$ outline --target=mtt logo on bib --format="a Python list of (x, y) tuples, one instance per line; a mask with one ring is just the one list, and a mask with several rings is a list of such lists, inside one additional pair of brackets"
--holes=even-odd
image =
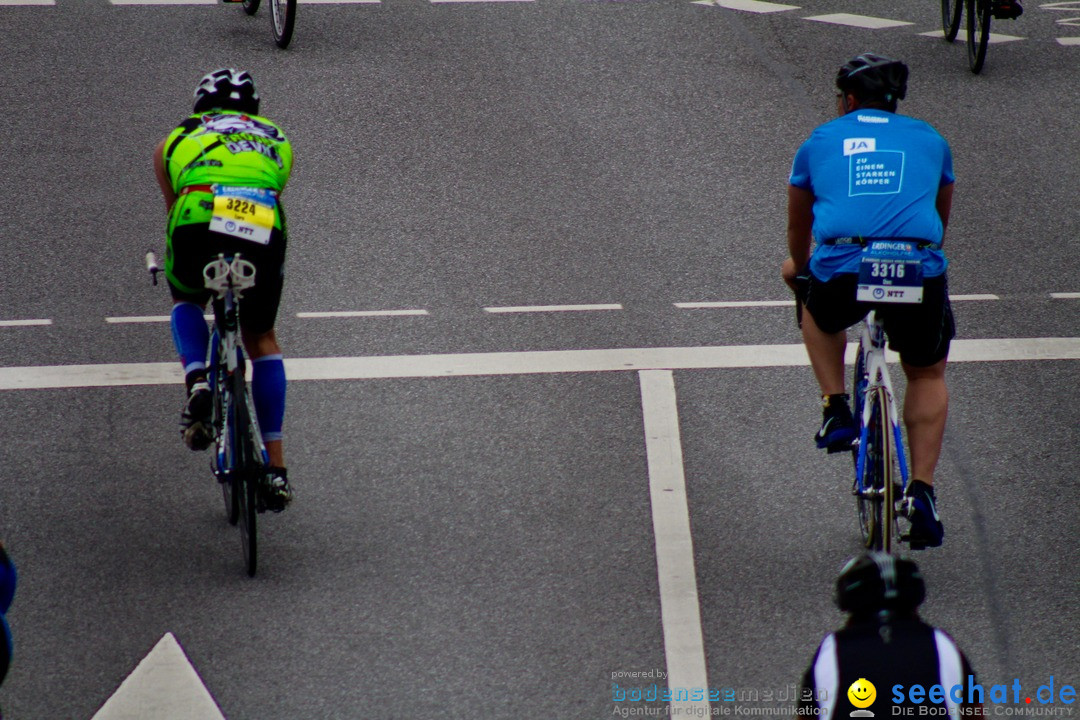
[(843, 154), (849, 158), (849, 196), (876, 194), (895, 194), (900, 192), (903, 178), (904, 156), (903, 151), (877, 150), (875, 138), (846, 138), (843, 143)]
[(249, 187), (213, 185), (214, 199), (213, 213), (209, 228), (212, 231), (263, 244), (268, 244), (274, 224), (274, 210), (276, 203), (275, 195), (267, 189)]
[(863, 249), (856, 295), (858, 301), (881, 303), (921, 303), (923, 296), (923, 270), (916, 243), (907, 241), (873, 241)]

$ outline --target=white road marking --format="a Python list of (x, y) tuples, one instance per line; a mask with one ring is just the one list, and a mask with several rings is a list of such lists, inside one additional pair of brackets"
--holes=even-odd
[(725, 8), (756, 13), (767, 13), (780, 12), (799, 9), (799, 6), (788, 5), (757, 0), (694, 0), (693, 4), (724, 7)]
[(21, 320), (8, 320), (0, 321), (0, 327), (13, 327), (36, 326), (45, 326), (52, 325), (53, 321), (50, 319), (25, 319)]
[(1080, 36), (1075, 37), (1061, 37), (1056, 39), (1058, 43), (1063, 46), (1080, 46)]
[(319, 312), (299, 312), (295, 314), (299, 318), (313, 319), (330, 318), (376, 317), (391, 316), (425, 316), (429, 314), (427, 310), (419, 309), (401, 309), (399, 310), (363, 311), (341, 311)]
[(724, 308), (767, 307), (795, 307), (795, 300), (784, 300), (782, 301), (726, 301), (704, 302), (694, 302), (674, 303), (674, 307), (681, 309), (701, 309)]
[[(290, 381), (342, 380), (597, 372), (641, 370), (714, 369), (809, 366), (808, 356), (802, 343), (734, 346), (644, 348), (355, 357), (288, 358), (284, 361)], [(183, 375), (179, 361), (151, 363), (9, 367), (0, 367), (0, 390), (154, 385), (183, 383)], [(1080, 360), (1080, 338), (1023, 338), (1015, 339), (953, 340), (949, 362)], [(847, 363), (853, 363), (856, 344), (849, 344)]]
[(952, 301), (993, 301), (1000, 300), (999, 296), (992, 294), (966, 294), (954, 295), (950, 294), (949, 299)]
[(1051, 297), (1055, 299), (1080, 299), (1080, 292), (1066, 292), (1062, 293), (1051, 293)]
[(997, 44), (1020, 40), (1024, 40), (1024, 37), (995, 33), (991, 32), (988, 37), (988, 44)]
[(110, 4), (124, 6), (147, 5), (214, 5), (219, 4), (219, 0), (110, 0)]
[[(133, 324), (156, 323), (167, 323), (171, 322), (171, 317), (167, 315), (165, 316), (123, 316), (105, 317), (106, 324)], [(203, 316), (209, 322), (213, 322), (213, 315), (209, 314)]]
[[(686, 490), (674, 378), (671, 370), (646, 370), (639, 373), (660, 597), (661, 615), (667, 671), (667, 686), (673, 690), (708, 687), (692, 539)], [(671, 701), (671, 716), (686, 717), (708, 714), (708, 699), (700, 701)]]
[(619, 304), (581, 304), (577, 305), (520, 306), (490, 307), (483, 307), (484, 312), (497, 314), (504, 313), (525, 313), (558, 312), (596, 311), (617, 310), (622, 310), (623, 306)]
[(467, 3), (490, 2), (532, 2), (535, 0), (429, 0), (431, 4)]
[(914, 23), (883, 18), (843, 13), (833, 13), (824, 15), (805, 17), (805, 20), (870, 29), (878, 29), (913, 25)]
[(219, 708), (173, 635), (167, 632), (91, 719), (93, 720), (145, 720), (149, 718), (183, 718), (187, 720), (226, 720)]

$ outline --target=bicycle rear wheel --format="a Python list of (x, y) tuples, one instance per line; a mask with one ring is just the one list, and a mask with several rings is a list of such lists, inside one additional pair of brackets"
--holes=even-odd
[(245, 12), (249, 15), (255, 15), (259, 7), (261, 0), (242, 0), (242, 5)]
[(292, 38), (295, 22), (297, 0), (270, 0), (271, 17), (272, 27), (276, 44), (283, 49), (288, 46)]
[(941, 4), (942, 24), (945, 40), (950, 43), (954, 41), (958, 33), (960, 25), (963, 6), (963, 0), (941, 0)]
[(856, 476), (855, 490), (860, 528), (866, 549), (891, 552), (895, 531), (895, 525), (892, 487), (895, 463), (891, 427), (887, 409), (885, 388), (877, 387), (865, 399), (871, 406), (869, 422), (866, 429), (866, 443), (863, 468), (863, 481), (861, 490)]
[(967, 13), (967, 44), (969, 67), (973, 73), (979, 73), (984, 65), (987, 49), (992, 12), (990, 0), (965, 0)]
[(234, 499), (238, 514), (242, 545), (247, 572), (249, 576), (255, 576), (257, 565), (257, 490), (262, 472), (262, 463), (251, 440), (251, 421), (246, 396), (246, 389), (241, 365), (234, 373), (232, 379), (232, 404), (234, 408), (235, 467), (233, 473)]

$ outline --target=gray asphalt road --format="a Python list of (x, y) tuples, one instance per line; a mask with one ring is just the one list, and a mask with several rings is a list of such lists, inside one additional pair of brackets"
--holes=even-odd
[[(1066, 11), (1029, 4), (1023, 19), (994, 27), (1026, 39), (993, 45), (983, 76), (968, 73), (962, 47), (919, 35), (938, 27), (934, 5), (823, 0), (786, 13), (756, 14), (682, 2), (303, 5), (292, 49), (273, 48), (265, 12), (248, 19), (237, 8), (86, 5), (62, 0), (56, 7), (0, 7), (4, 66), (0, 87), (9, 115), (0, 147), (0, 320), (49, 319), (52, 324), (0, 328), (0, 366), (169, 361), (172, 349), (165, 324), (107, 324), (106, 317), (166, 314), (165, 291), (148, 286), (140, 257), (161, 239), (163, 216), (149, 164), (151, 149), (189, 109), (189, 92), (202, 73), (220, 65), (246, 66), (259, 80), (266, 114), (280, 120), (294, 140), (298, 166), (286, 197), (293, 237), (279, 331), (290, 357), (306, 357), (798, 343), (789, 307), (684, 311), (675, 302), (780, 299), (786, 174), (795, 147), (832, 109), (832, 68), (869, 47), (911, 63), (913, 84), (903, 110), (933, 122), (953, 144), (958, 181), (949, 241), (952, 292), (999, 298), (956, 303), (963, 338), (1080, 337), (1078, 302), (1049, 295), (1077, 291), (1079, 51), (1056, 40), (1077, 32)], [(17, 659), (0, 695), (10, 718), (89, 718), (165, 632), (174, 633), (227, 718), (612, 717), (611, 674), (665, 667), (640, 394), (634, 371), (609, 373), (293, 383), (287, 420), (290, 466), (300, 500), (283, 516), (266, 518), (261, 573), (249, 581), (204, 458), (184, 451), (175, 435), (179, 387), (0, 391), (5, 457), (0, 476), (0, 532), (20, 567), (22, 583), (11, 616)], [(832, 577), (858, 544), (843, 461), (816, 455), (810, 442), (818, 411), (807, 367), (675, 372), (709, 685), (782, 689), (798, 678), (821, 636), (841, 620), (830, 604)], [(940, 492), (948, 545), (921, 556), (931, 589), (925, 615), (952, 631), (986, 683), (1076, 683), (1079, 678), (1075, 471), (1080, 424), (1076, 361), (957, 364), (951, 372), (953, 403)], [(490, 306), (620, 303), (622, 310), (516, 315), (485, 313)], [(841, 11), (913, 23), (876, 31), (804, 19)], [(424, 308), (421, 316), (311, 320), (296, 313)]]

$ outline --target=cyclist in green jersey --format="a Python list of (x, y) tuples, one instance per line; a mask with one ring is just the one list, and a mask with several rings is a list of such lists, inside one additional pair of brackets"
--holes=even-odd
[(242, 340), (251, 362), (251, 387), (258, 421), (269, 458), (267, 506), (280, 512), (292, 498), (284, 462), (282, 440), (286, 382), (282, 353), (274, 329), (283, 283), (287, 231), (280, 197), (292, 169), (292, 149), (280, 127), (258, 114), (259, 97), (250, 73), (224, 67), (202, 77), (195, 91), (194, 112), (157, 146), (154, 157), (155, 173), (168, 209), (167, 241), (165, 270), (174, 302), (171, 320), (174, 341), (184, 369), (188, 395), (181, 419), (183, 441), (193, 450), (207, 449), (212, 439), (210, 426), (211, 394), (206, 372), (206, 360), (210, 337), (204, 314), (210, 295), (203, 285), (202, 268), (221, 253), (241, 255), (257, 267), (255, 286), (245, 292), (240, 320)]

